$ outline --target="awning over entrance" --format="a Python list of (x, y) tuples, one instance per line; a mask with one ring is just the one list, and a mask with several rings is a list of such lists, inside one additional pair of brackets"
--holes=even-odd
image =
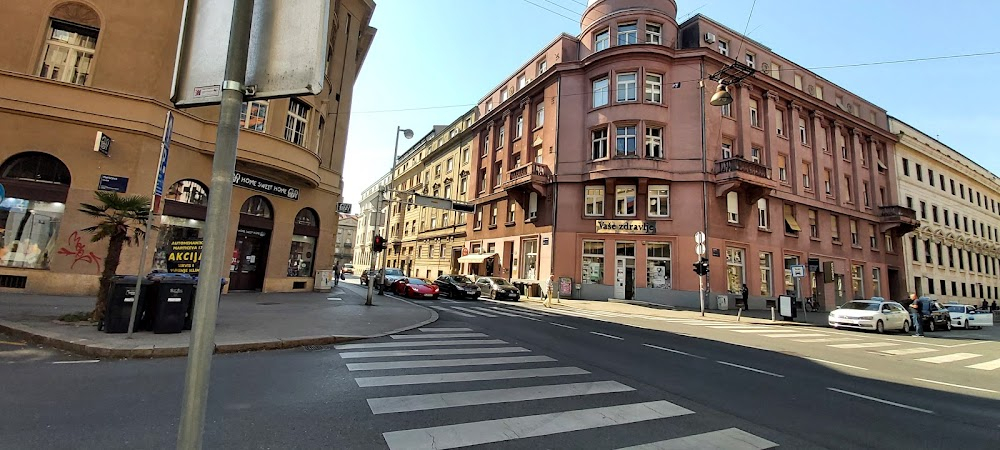
[(475, 253), (460, 257), (458, 260), (459, 263), (483, 263), (486, 259), (497, 256), (499, 254), (495, 252), (488, 253)]

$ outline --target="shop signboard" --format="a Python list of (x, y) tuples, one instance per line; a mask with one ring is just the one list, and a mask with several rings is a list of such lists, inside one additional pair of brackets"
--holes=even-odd
[(626, 220), (596, 220), (596, 233), (603, 233), (626, 234), (656, 234), (656, 221)]
[(233, 184), (236, 186), (261, 192), (268, 194), (293, 200), (298, 200), (299, 194), (299, 190), (295, 188), (283, 185), (269, 180), (235, 171), (233, 178)]
[(98, 190), (122, 193), (126, 192), (129, 180), (127, 177), (123, 177), (101, 174), (99, 182)]
[(178, 273), (189, 274), (195, 276), (199, 273), (202, 254), (203, 240), (199, 239), (198, 240), (176, 241), (172, 242), (167, 257), (167, 268), (169, 273)]

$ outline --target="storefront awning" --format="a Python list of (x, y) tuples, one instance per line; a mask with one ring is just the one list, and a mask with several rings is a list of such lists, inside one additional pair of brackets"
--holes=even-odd
[(497, 256), (497, 252), (492, 252), (488, 253), (478, 253), (466, 255), (459, 258), (458, 261), (460, 263), (483, 263), (486, 259)]

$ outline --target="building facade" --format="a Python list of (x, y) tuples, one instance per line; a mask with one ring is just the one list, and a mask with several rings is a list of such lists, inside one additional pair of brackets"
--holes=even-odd
[[(690, 267), (696, 261), (694, 233), (705, 232), (710, 271), (706, 290), (712, 294), (735, 294), (748, 285), (752, 308), (785, 293), (813, 296), (828, 308), (855, 298), (903, 296), (905, 287), (900, 236), (914, 227), (913, 211), (898, 203), (895, 177), (885, 162), (894, 160), (896, 136), (890, 132), (885, 111), (701, 14), (678, 25), (675, 1), (599, 0), (588, 2), (577, 38), (562, 34), (479, 102), (481, 118), (474, 126), (472, 177), (475, 212), (468, 226), (468, 251), (484, 260), (465, 269), (481, 275), (496, 275), (530, 284), (555, 275), (564, 294), (591, 299), (623, 298), (690, 306), (698, 305), (699, 280)], [(709, 76), (737, 61), (757, 71), (754, 75), (728, 87), (735, 101), (723, 108), (708, 105), (717, 84)], [(810, 268), (798, 283), (792, 277), (793, 265)]]
[(339, 214), (339, 219), (337, 229), (336, 241), (333, 262), (342, 265), (348, 263), (354, 264), (354, 259), (355, 243), (357, 239), (356, 234), (359, 220), (358, 216), (347, 214)]
[(358, 224), (356, 230), (353, 260), (357, 269), (382, 268), (380, 254), (371, 253), (372, 241), (375, 234), (387, 235), (384, 233), (386, 212), (389, 207), (388, 203), (382, 202), (380, 212), (376, 212), (380, 204), (378, 198), (383, 188), (390, 184), (390, 172), (386, 173), (363, 191), (359, 205), (361, 210), (358, 216)]
[(899, 141), (896, 146), (895, 168), (899, 181), (899, 195), (908, 207), (916, 211), (920, 227), (905, 238), (903, 249), (908, 269), (907, 290), (943, 301), (953, 301), (977, 305), (984, 300), (1000, 299), (1000, 263), (1000, 178), (954, 150), (894, 117), (890, 117), (890, 130), (898, 135)]
[[(173, 138), (167, 166), (162, 214), (156, 218), (146, 269), (182, 270), (176, 248), (200, 248), (208, 197), (219, 108), (206, 107), (176, 110), (170, 102), (171, 81), (184, 1), (174, 0), (139, 5), (113, 0), (45, 1), (28, 0), (5, 5), (0, 22), (8, 37), (0, 45), (0, 179), (8, 196), (0, 205), (0, 291), (58, 294), (91, 294), (96, 292), (107, 242), (92, 243), (84, 228), (94, 223), (79, 211), (81, 203), (93, 203), (96, 189), (148, 196), (154, 183), (166, 113), (174, 114)], [(331, 5), (327, 72), (323, 92), (316, 96), (253, 102), (244, 104), (227, 243), (235, 251), (227, 264), (230, 290), (290, 291), (311, 289), (315, 267), (332, 264), (338, 217), (329, 206), (339, 201), (352, 88), (375, 32), (368, 24), (375, 5), (369, 0), (337, 0)], [(118, 272), (135, 274), (139, 265), (139, 247), (127, 247)], [(94, 151), (99, 133), (111, 138), (110, 146)]]

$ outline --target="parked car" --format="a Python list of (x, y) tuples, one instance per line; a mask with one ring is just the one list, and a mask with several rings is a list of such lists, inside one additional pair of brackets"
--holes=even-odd
[(376, 270), (364, 270), (359, 278), (360, 283), (367, 286), (370, 279), (376, 276)]
[(408, 298), (438, 298), (439, 292), (439, 287), (428, 280), (417, 278), (409, 278), (405, 277), (396, 280), (392, 283), (391, 292), (401, 295)]
[(342, 273), (345, 274), (354, 274), (354, 268), (353, 264), (348, 263), (343, 265)]
[(377, 282), (381, 282), (384, 289), (389, 289), (393, 282), (405, 277), (405, 275), (401, 269), (395, 268), (383, 268), (385, 269), (380, 269), (378, 273)]
[(980, 329), (985, 326), (993, 326), (993, 316), (992, 312), (977, 309), (977, 307), (972, 305), (965, 305), (957, 303), (949, 303), (944, 306), (948, 310), (952, 326), (967, 329), (973, 328)]
[(520, 292), (515, 286), (511, 284), (505, 279), (498, 277), (480, 277), (475, 283), (479, 287), (480, 295), (489, 297), (495, 300), (520, 300)]
[(831, 312), (828, 317), (828, 322), (832, 328), (852, 328), (866, 330), (873, 330), (879, 333), (883, 333), (887, 330), (893, 330), (903, 332), (908, 332), (910, 327), (910, 316), (900, 303), (892, 301), (886, 301), (880, 297), (876, 297), (870, 300), (856, 300), (848, 302)]
[(952, 326), (949, 311), (942, 305), (938, 302), (928, 297), (919, 297), (924, 303), (923, 326), (925, 331), (932, 331), (951, 330)]
[(474, 282), (464, 275), (442, 275), (435, 280), (434, 284), (438, 286), (441, 294), (451, 298), (470, 298), (474, 299), (480, 297), (480, 291), (478, 286)]

